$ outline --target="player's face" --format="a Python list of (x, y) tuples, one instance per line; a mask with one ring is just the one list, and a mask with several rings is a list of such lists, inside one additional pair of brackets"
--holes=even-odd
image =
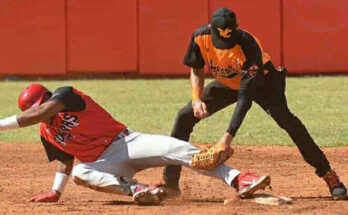
[[(45, 103), (51, 96), (51, 94), (50, 93), (46, 93), (44, 96), (44, 97), (41, 104)], [(53, 121), (54, 117), (52, 117), (44, 121), (44, 123), (52, 125), (53, 123)]]

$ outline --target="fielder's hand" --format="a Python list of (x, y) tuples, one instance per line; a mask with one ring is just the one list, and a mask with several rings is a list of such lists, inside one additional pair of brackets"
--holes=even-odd
[(233, 155), (234, 151), (230, 146), (231, 145), (229, 145), (218, 143), (217, 146), (219, 148), (220, 152), (219, 160), (216, 162), (219, 164), (223, 164), (227, 160)]
[(195, 117), (199, 119), (203, 119), (209, 116), (209, 112), (208, 111), (205, 103), (199, 100), (197, 100), (192, 102), (192, 106), (194, 114)]
[(233, 138), (229, 133), (225, 133), (223, 137), (222, 136), (221, 140), (216, 144), (220, 146), (221, 154), (218, 162), (220, 163), (224, 163), (234, 152), (234, 151), (230, 146), (232, 142)]
[(29, 202), (57, 202), (59, 199), (61, 195), (59, 192), (55, 191), (50, 191), (50, 192), (43, 194), (38, 195), (30, 199)]

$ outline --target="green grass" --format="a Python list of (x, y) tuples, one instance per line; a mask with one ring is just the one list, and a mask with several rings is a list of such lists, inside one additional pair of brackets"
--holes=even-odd
[[(172, 128), (177, 111), (186, 104), (190, 97), (189, 79), (168, 80), (162, 79), (160, 80), (90, 80), (68, 81), (39, 81), (52, 90), (60, 86), (72, 85), (88, 94), (109, 111), (115, 118), (124, 123), (134, 131), (169, 135)], [(289, 106), (293, 113), (298, 116), (307, 127), (309, 131), (320, 146), (348, 146), (348, 77), (338, 76), (330, 77), (287, 78), (287, 95)], [(234, 141), (239, 144), (286, 145), (294, 145), (290, 139), (259, 106), (254, 103)], [(203, 143), (217, 141), (224, 132), (231, 118), (235, 104), (200, 122), (196, 127), (192, 135), (191, 141)], [(20, 112), (17, 106), (18, 93), (30, 82), (25, 81), (17, 82), (0, 82), (0, 95), (2, 107), (0, 111), (0, 118)], [(38, 126), (29, 127), (19, 130), (0, 132), (0, 141), (15, 142), (39, 142)]]

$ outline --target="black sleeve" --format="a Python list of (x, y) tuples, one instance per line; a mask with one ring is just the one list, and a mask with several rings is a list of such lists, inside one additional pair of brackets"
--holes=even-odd
[(205, 62), (203, 58), (201, 53), (200, 48), (196, 42), (195, 41), (195, 35), (192, 36), (192, 37), (189, 45), (187, 51), (183, 60), (183, 64), (184, 64), (189, 67), (194, 68), (203, 68), (205, 64)]
[(82, 97), (74, 92), (72, 87), (71, 87), (65, 86), (67, 87), (61, 87), (55, 90), (50, 99), (47, 100), (50, 101), (59, 101), (63, 103), (64, 105), (63, 113), (65, 111), (82, 111), (85, 109), (86, 105), (86, 104)]
[(252, 101), (246, 91), (242, 90), (241, 89), (238, 93), (238, 99), (236, 107), (234, 111), (234, 113), (229, 125), (227, 132), (233, 136), (234, 137), (235, 136), (243, 121), (246, 115), (246, 114), (252, 105)]
[(51, 144), (42, 137), (41, 136), (41, 141), (45, 149), (49, 162), (51, 162), (55, 160), (58, 160), (62, 162), (75, 159), (73, 158), (75, 157), (62, 151)]
[(262, 50), (254, 37), (247, 32), (241, 31), (240, 42), (242, 49), (246, 59), (242, 67), (243, 73), (242, 71), (241, 89), (246, 90), (251, 94), (258, 90), (264, 86), (264, 79), (262, 54)]
[(256, 41), (254, 37), (247, 33), (248, 32), (241, 31), (240, 39), (240, 43), (242, 47), (246, 60), (242, 68), (243, 70), (242, 75), (241, 86), (238, 95), (238, 99), (236, 108), (235, 108), (233, 116), (228, 127), (227, 132), (234, 136), (235, 136), (245, 117), (252, 104), (252, 99), (255, 94), (264, 86), (264, 77), (263, 70), (262, 53), (261, 49)]

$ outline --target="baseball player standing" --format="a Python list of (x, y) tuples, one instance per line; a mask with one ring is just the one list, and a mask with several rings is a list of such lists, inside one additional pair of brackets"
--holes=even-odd
[[(205, 163), (205, 154), (189, 143), (167, 136), (144, 134), (130, 131), (126, 126), (114, 119), (111, 115), (88, 96), (72, 87), (60, 87), (52, 93), (41, 84), (31, 84), (22, 91), (18, 100), (18, 105), (23, 112), (19, 114), (0, 120), (0, 130), (12, 129), (29, 126), (40, 123), (40, 136), (48, 157), (49, 161), (58, 160), (58, 167), (51, 192), (32, 197), (31, 201), (38, 202), (54, 202), (58, 201), (67, 183), (71, 173), (75, 183), (98, 191), (132, 196), (136, 203), (147, 204), (159, 204), (166, 196), (166, 190), (162, 187), (141, 184), (132, 179), (136, 173), (146, 168), (170, 165), (184, 165), (206, 175), (217, 178), (225, 182), (228, 186), (236, 188), (240, 197), (246, 197), (270, 184), (270, 176), (264, 176), (260, 177), (250, 173), (242, 173), (238, 170), (223, 164), (230, 154), (229, 148), (218, 151), (218, 155), (222, 155), (227, 152), (227, 157), (219, 157), (211, 163)], [(82, 162), (73, 168), (74, 158)], [(209, 169), (204, 169), (204, 165), (208, 165)]]
[[(192, 100), (183, 108), (179, 111), (172, 132), (172, 136), (181, 140), (188, 141), (193, 128), (196, 123), (233, 103), (237, 103), (232, 119), (220, 143), (230, 145), (246, 114), (254, 101), (275, 120), (278, 125), (287, 132), (298, 148), (306, 162), (316, 169), (316, 174), (324, 179), (328, 186), (333, 199), (338, 200), (346, 198), (347, 190), (336, 174), (331, 168), (329, 163), (324, 154), (316, 144), (301, 121), (291, 113), (287, 105), (285, 94), (285, 82), (286, 70), (282, 68), (279, 72), (273, 65), (268, 55), (264, 53), (257, 39), (249, 33), (239, 28), (235, 14), (227, 8), (221, 8), (214, 12), (210, 23), (199, 28), (194, 32), (186, 54), (184, 58), (183, 63), (191, 68), (190, 78), (191, 82)], [(166, 166), (163, 177), (164, 186), (176, 193), (181, 193), (178, 185), (181, 166)], [(215, 80), (204, 88), (204, 73), (203, 66), (207, 63)]]

